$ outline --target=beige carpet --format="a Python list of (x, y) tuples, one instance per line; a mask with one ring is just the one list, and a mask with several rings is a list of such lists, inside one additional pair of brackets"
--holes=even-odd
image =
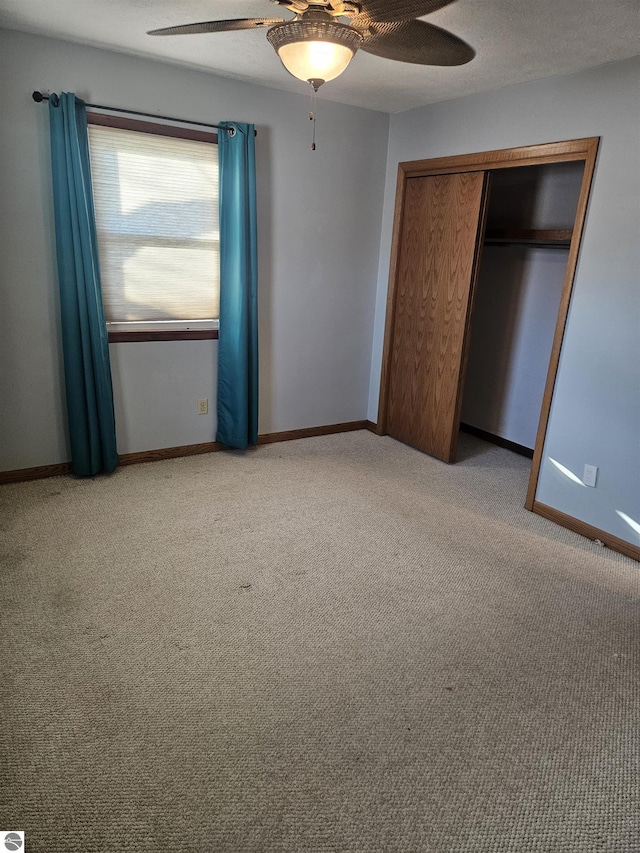
[(2, 487), (2, 790), (0, 829), (25, 829), (28, 853), (319, 851), (425, 853), (638, 853), (640, 847), (638, 652), (640, 565), (522, 510), (529, 461), (468, 436), (461, 436), (462, 462), (449, 467), (389, 439), (361, 432), (266, 446), (248, 453), (222, 453), (124, 468), (111, 477), (85, 481), (61, 478)]

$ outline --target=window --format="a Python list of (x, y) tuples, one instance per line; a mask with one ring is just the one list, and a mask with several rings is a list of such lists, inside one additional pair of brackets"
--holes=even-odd
[(217, 337), (219, 301), (219, 253), (217, 136), (211, 133), (91, 113), (89, 117), (89, 143), (104, 305), (110, 340), (134, 340)]

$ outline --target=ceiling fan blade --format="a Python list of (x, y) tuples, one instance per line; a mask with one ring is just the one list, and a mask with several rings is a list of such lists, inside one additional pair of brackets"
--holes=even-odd
[(209, 33), (251, 29), (271, 26), (279, 23), (283, 23), (285, 19), (281, 18), (249, 18), (245, 19), (239, 19), (212, 21), (156, 29), (148, 32), (147, 35), (177, 35)]
[(364, 41), (360, 49), (368, 53), (381, 57), (409, 63), (439, 66), (453, 66), (462, 65), (470, 61), (475, 55), (474, 49), (461, 39), (451, 33), (422, 21), (415, 20), (411, 21), (384, 23), (371, 23), (368, 32), (364, 33)]
[(421, 17), (436, 11), (456, 1), (454, 0), (360, 0), (359, 4), (362, 10), (361, 15), (371, 21), (382, 22), (402, 21)]

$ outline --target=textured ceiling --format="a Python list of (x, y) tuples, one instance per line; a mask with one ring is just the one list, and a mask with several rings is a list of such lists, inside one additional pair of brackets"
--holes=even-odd
[[(478, 53), (471, 63), (457, 68), (422, 67), (383, 59), (359, 52), (341, 78), (325, 85), (320, 94), (326, 99), (388, 112), (394, 112), (533, 79), (572, 72), (639, 54), (640, 8), (638, 0), (459, 0), (424, 19), (463, 37)], [(264, 0), (73, 0), (0, 0), (0, 26), (164, 60), (283, 90), (307, 93), (307, 85), (288, 76), (261, 30), (156, 38), (145, 35), (148, 29), (213, 19), (291, 15)]]

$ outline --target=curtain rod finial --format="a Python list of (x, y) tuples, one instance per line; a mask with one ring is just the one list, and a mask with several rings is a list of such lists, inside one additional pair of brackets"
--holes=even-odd
[(39, 103), (43, 101), (44, 100), (44, 96), (41, 92), (36, 90), (32, 93), (32, 97), (35, 102)]

